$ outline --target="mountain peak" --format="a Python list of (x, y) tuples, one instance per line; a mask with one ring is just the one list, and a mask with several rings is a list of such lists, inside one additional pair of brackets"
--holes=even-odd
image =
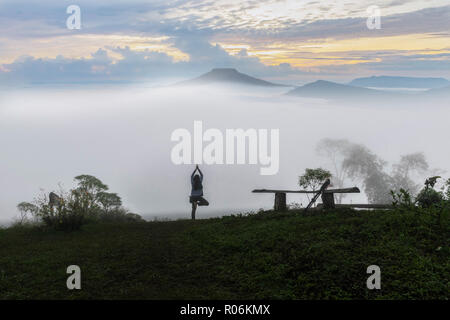
[(380, 91), (364, 88), (347, 85), (324, 80), (317, 80), (317, 81), (306, 84), (303, 86), (294, 89), (289, 92), (288, 91), (288, 95), (308, 97), (337, 99), (348, 98), (362, 97), (378, 95), (384, 94)]
[(222, 84), (231, 84), (250, 85), (254, 86), (277, 87), (283, 87), (286, 85), (277, 84), (250, 76), (240, 72), (234, 68), (215, 68), (210, 71), (194, 79), (182, 82), (181, 84), (186, 85), (192, 84), (196, 85), (215, 84), (219, 83)]
[(340, 85), (340, 84), (333, 82), (325, 80), (316, 80), (316, 81), (306, 84), (310, 86), (313, 85)]
[(236, 70), (238, 69), (232, 68), (214, 68), (209, 72), (212, 73), (226, 73), (235, 74), (240, 73)]

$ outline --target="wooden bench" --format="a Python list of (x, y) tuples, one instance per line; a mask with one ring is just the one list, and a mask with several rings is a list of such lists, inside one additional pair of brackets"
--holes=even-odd
[[(274, 211), (287, 211), (286, 198), (286, 193), (311, 194), (316, 194), (321, 191), (292, 190), (282, 190), (260, 189), (256, 189), (251, 192), (256, 193), (275, 193), (274, 206)], [(341, 205), (335, 205), (334, 194), (337, 193), (360, 193), (360, 189), (356, 187), (351, 188), (331, 189), (327, 189), (321, 194), (324, 209), (331, 209)]]

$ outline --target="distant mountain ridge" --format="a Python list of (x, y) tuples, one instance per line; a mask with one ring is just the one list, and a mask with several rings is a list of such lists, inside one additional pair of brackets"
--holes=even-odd
[(235, 84), (256, 86), (269, 87), (293, 87), (286, 85), (278, 84), (256, 78), (245, 74), (240, 72), (233, 68), (215, 68), (210, 71), (196, 78), (178, 83), (178, 85), (194, 85), (217, 84)]
[[(360, 103), (364, 101), (365, 104), (396, 101), (399, 102), (403, 101), (425, 100), (431, 97), (445, 97), (450, 96), (450, 82), (443, 78), (422, 78), (402, 77), (376, 76), (365, 78), (357, 78), (346, 84), (339, 83), (323, 80), (319, 80), (300, 86), (278, 84), (256, 78), (240, 72), (233, 68), (215, 68), (210, 71), (196, 78), (180, 82), (175, 85), (180, 86), (189, 86), (193, 85), (197, 86), (223, 84), (244, 88), (247, 86), (272, 88), (281, 87), (286, 87), (289, 91), (284, 95), (311, 98), (318, 98), (346, 102), (355, 102)], [(413, 93), (404, 92), (400, 91), (382, 90), (382, 88), (422, 88), (426, 83), (426, 87), (433, 86), (437, 88), (431, 88), (423, 92)]]
[(360, 87), (392, 88), (425, 88), (429, 89), (440, 88), (447, 86), (450, 86), (450, 81), (444, 78), (432, 78), (410, 77), (386, 76), (370, 76), (372, 77), (357, 78), (348, 83), (350, 85)]
[(450, 86), (432, 89), (415, 93), (395, 92), (368, 88), (336, 83), (322, 80), (319, 80), (296, 88), (286, 93), (286, 95), (308, 98), (316, 98), (330, 100), (343, 103), (356, 103), (359, 105), (379, 105), (396, 103), (401, 104), (407, 103), (412, 104), (418, 103), (427, 104), (436, 99), (450, 99)]
[(390, 93), (384, 93), (386, 92), (371, 89), (341, 84), (323, 80), (319, 80), (294, 89), (288, 92), (286, 95), (318, 98), (331, 99), (361, 98), (369, 96), (384, 96)]

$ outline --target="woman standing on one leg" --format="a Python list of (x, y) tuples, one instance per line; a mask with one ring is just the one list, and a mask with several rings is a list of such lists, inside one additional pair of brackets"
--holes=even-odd
[(197, 165), (195, 169), (191, 175), (191, 185), (192, 187), (191, 192), (190, 201), (192, 205), (192, 220), (195, 220), (195, 214), (197, 206), (208, 206), (209, 202), (205, 199), (203, 197), (203, 184), (202, 186), (203, 178), (203, 174)]

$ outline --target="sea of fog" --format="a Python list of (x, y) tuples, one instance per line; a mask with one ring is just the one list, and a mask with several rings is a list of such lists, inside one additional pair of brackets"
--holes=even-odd
[[(448, 170), (450, 156), (448, 122), (450, 111), (443, 101), (420, 106), (408, 105), (352, 106), (336, 105), (325, 100), (288, 97), (281, 95), (289, 89), (236, 89), (212, 87), (162, 87), (158, 88), (144, 87), (99, 86), (91, 87), (83, 86), (67, 88), (35, 87), (0, 91), (0, 221), (10, 220), (17, 216), (16, 204), (22, 201), (30, 201), (43, 190), (47, 192), (59, 189), (58, 183), (66, 189), (73, 187), (73, 177), (82, 174), (90, 174), (99, 178), (122, 197), (125, 207), (146, 217), (173, 218), (189, 217), (190, 174), (195, 165), (174, 165), (171, 160), (171, 151), (176, 143), (171, 141), (171, 134), (176, 129), (185, 128), (192, 132), (195, 120), (202, 121), (204, 129), (215, 128), (224, 131), (228, 129), (280, 129), (280, 165), (277, 175), (260, 176), (260, 165), (203, 165), (205, 195), (211, 206), (199, 208), (199, 218), (272, 207), (274, 195), (250, 193), (255, 188), (297, 189), (298, 176), (308, 167), (329, 167), (328, 161), (314, 153), (317, 142), (323, 138), (345, 138), (351, 141), (364, 144), (389, 163), (397, 161), (400, 155), (420, 151), (425, 153), (432, 167)], [(348, 196), (346, 202), (366, 202), (364, 194)], [(306, 198), (299, 195), (288, 195), (288, 202), (306, 203)]]

